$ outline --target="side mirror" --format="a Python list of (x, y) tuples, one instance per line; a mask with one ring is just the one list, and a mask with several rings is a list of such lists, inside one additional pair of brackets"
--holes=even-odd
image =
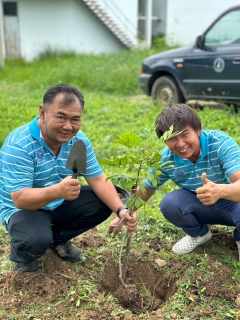
[(199, 49), (203, 50), (204, 46), (204, 39), (202, 35), (201, 35), (197, 37), (196, 41), (196, 45)]

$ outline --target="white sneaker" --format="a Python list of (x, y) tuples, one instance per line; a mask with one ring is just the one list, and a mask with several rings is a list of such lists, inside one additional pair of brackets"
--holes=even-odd
[[(201, 236), (196, 237), (192, 237), (188, 235), (187, 235), (180, 240), (172, 247), (172, 251), (177, 254), (181, 255), (189, 253), (193, 251), (197, 246), (206, 242), (210, 240), (212, 236), (211, 231), (210, 229), (204, 236), (200, 237)], [(240, 242), (239, 245), (240, 247)]]

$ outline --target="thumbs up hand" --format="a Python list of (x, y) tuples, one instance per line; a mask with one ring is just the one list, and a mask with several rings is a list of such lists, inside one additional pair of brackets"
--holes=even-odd
[(219, 194), (220, 190), (219, 189), (220, 185), (218, 185), (207, 179), (206, 173), (202, 173), (201, 179), (203, 184), (203, 186), (199, 188), (196, 189), (197, 197), (204, 205), (211, 205), (215, 203), (215, 202), (219, 200)]
[(209, 182), (211, 181), (207, 179), (205, 171), (204, 174), (203, 172), (201, 178), (203, 185), (203, 186)]

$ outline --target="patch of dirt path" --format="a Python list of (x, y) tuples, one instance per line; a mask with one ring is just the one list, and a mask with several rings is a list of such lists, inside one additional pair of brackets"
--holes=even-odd
[[(5, 314), (0, 314), (0, 318), (14, 320), (7, 315), (15, 314), (14, 319), (22, 319), (16, 316), (25, 310), (29, 315), (28, 319), (54, 320), (59, 319), (100, 320), (98, 319), (131, 320), (139, 319), (138, 315), (147, 313), (151, 320), (164, 319), (159, 311), (174, 295), (178, 289), (177, 279), (184, 275), (186, 267), (179, 256), (166, 262), (166, 266), (160, 267), (154, 262), (160, 257), (159, 253), (161, 249), (171, 250), (171, 244), (156, 237), (149, 242), (149, 247), (143, 252), (131, 252), (127, 269), (126, 288), (121, 285), (118, 275), (119, 270), (117, 261), (112, 258), (112, 253), (102, 250), (97, 259), (88, 254), (85, 262), (74, 264), (66, 263), (60, 259), (49, 249), (42, 258), (39, 272), (23, 273), (15, 271), (10, 271), (0, 276), (0, 309), (6, 310)], [(231, 302), (235, 302), (236, 310), (240, 307), (240, 289), (236, 284), (231, 270), (219, 262), (222, 253), (230, 252), (234, 259), (238, 259), (236, 245), (232, 236), (228, 233), (212, 227), (213, 236), (211, 240), (211, 250), (218, 254), (210, 255), (208, 269), (213, 274), (209, 279), (198, 271), (188, 282), (192, 284), (186, 292), (186, 296), (189, 300), (190, 305), (194, 312), (198, 312), (198, 305), (200, 293), (206, 299), (210, 300), (214, 299), (219, 301), (223, 298)], [(89, 248), (96, 250), (106, 245), (107, 241), (96, 228), (73, 240), (84, 252)], [(87, 298), (81, 297), (81, 293), (76, 291), (82, 284), (92, 281), (98, 290), (92, 291)], [(35, 305), (43, 303), (52, 306), (40, 316), (35, 309)], [(206, 316), (212, 317), (213, 310), (209, 307), (204, 310)], [(84, 307), (89, 300), (93, 301), (93, 306), (91, 310)], [(116, 299), (112, 303), (107, 303), (105, 298), (110, 295)], [(200, 255), (205, 254), (204, 249), (200, 246), (195, 251)], [(182, 317), (189, 317), (189, 309), (183, 309)], [(5, 248), (0, 255), (10, 248)], [(174, 320), (174, 314), (170, 317)]]

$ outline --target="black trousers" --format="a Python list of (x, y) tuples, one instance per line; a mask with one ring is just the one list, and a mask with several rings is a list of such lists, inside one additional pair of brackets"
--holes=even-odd
[(69, 240), (98, 225), (109, 217), (112, 212), (95, 194), (89, 186), (82, 186), (80, 194), (76, 200), (70, 201), (65, 201), (53, 211), (43, 210), (21, 210), (15, 213), (11, 216), (7, 227), (11, 240), (11, 248), (10, 259), (15, 262), (26, 262), (33, 261), (39, 258), (44, 254), (51, 244), (55, 246), (64, 243)]

